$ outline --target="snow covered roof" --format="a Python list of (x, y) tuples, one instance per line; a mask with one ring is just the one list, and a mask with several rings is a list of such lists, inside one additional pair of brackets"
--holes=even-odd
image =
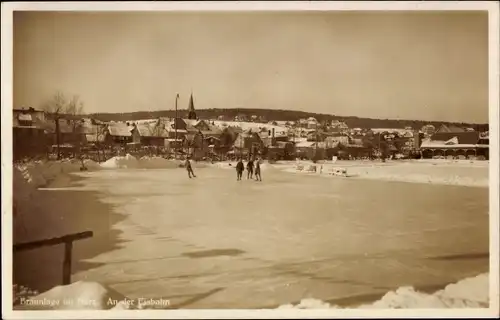
[(278, 126), (280, 126), (284, 127), (290, 123), (287, 121), (274, 121), (276, 122)]
[(478, 144), (479, 140), (479, 136), (477, 132), (439, 132), (441, 133), (434, 134), (431, 139), (423, 140), (420, 147), (424, 148), (433, 149), (466, 148), (489, 147), (486, 145)]
[(114, 123), (110, 123), (108, 126), (108, 130), (111, 136), (131, 137), (129, 136), (133, 135), (131, 133), (133, 126), (130, 126), (125, 123), (120, 122), (116, 122)]
[(287, 135), (288, 129), (284, 126), (266, 124), (250, 122), (227, 121), (214, 120), (215, 126), (220, 128), (229, 127), (240, 127), (244, 131), (252, 130), (252, 132), (261, 132), (261, 128), (265, 128), (266, 130), (270, 130), (275, 129), (275, 136), (283, 136)]
[(140, 135), (144, 137), (153, 136), (153, 132), (154, 128), (155, 125), (150, 123), (143, 122), (137, 124), (136, 127)]
[(137, 124), (150, 123), (155, 123), (159, 120), (157, 119), (143, 119), (139, 120), (137, 120), (133, 121)]
[(335, 143), (333, 142), (341, 143), (345, 145), (349, 143), (349, 137), (345, 136), (329, 136), (325, 138), (325, 141), (329, 143)]
[(103, 142), (105, 138), (106, 127), (103, 125), (95, 124), (95, 122), (90, 119), (84, 119), (81, 123), (79, 128), (81, 133), (85, 134), (87, 142)]
[(438, 132), (431, 136), (431, 139), (435, 141), (448, 141), (451, 139), (456, 138), (459, 144), (475, 144), (478, 142), (479, 138), (479, 133), (475, 131), (473, 132), (467, 132), (463, 131), (465, 132)]
[(310, 141), (303, 141), (296, 143), (296, 145), (295, 146), (299, 148), (306, 148), (315, 146), (316, 142)]
[(296, 137), (293, 139), (296, 143), (301, 142), (307, 141), (307, 138), (303, 137)]
[(397, 128), (372, 128), (371, 131), (375, 133), (380, 133), (384, 132), (393, 133), (405, 134), (409, 132), (412, 132), (412, 130)]
[(219, 137), (207, 135), (208, 136), (204, 136), (205, 141), (206, 140), (213, 139), (218, 140), (220, 141), (221, 139)]
[(403, 134), (404, 137), (410, 138), (414, 136), (414, 133), (411, 131), (409, 131)]
[(200, 121), (201, 120), (195, 119), (183, 119), (183, 121), (187, 124), (192, 126), (196, 126)]
[(32, 119), (31, 114), (27, 114), (22, 113), (18, 114), (18, 119), (21, 121), (32, 121)]
[(169, 135), (169, 129), (164, 123), (160, 123), (154, 122), (156, 123), (141, 123), (136, 125), (136, 127), (138, 131), (140, 136), (145, 137), (168, 137)]
[(85, 134), (85, 135), (87, 142), (92, 142), (90, 143), (99, 142), (104, 142), (105, 139), (105, 135), (103, 134), (89, 133), (91, 134)]
[(455, 133), (464, 132), (466, 131), (462, 128), (458, 127), (454, 125), (448, 125), (442, 124), (440, 128), (435, 132), (438, 133)]

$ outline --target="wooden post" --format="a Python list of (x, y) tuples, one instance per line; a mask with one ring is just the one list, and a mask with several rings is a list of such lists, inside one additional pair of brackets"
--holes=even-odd
[(66, 242), (65, 245), (64, 257), (63, 266), (63, 285), (67, 285), (71, 283), (71, 275), (72, 255), (72, 251), (73, 243), (71, 242)]
[(72, 250), (73, 246), (73, 241), (82, 240), (93, 236), (93, 231), (86, 231), (79, 233), (66, 235), (61, 237), (54, 238), (24, 243), (14, 244), (13, 248), (14, 252), (18, 252), (23, 251), (30, 250), (43, 247), (56, 245), (64, 243), (65, 244), (63, 266), (63, 271), (62, 284), (67, 285), (71, 283)]

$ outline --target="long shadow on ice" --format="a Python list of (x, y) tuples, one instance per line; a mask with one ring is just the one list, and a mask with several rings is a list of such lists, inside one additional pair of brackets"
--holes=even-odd
[[(113, 229), (113, 225), (123, 220), (122, 216), (114, 212), (111, 205), (101, 202), (97, 193), (92, 191), (58, 190), (37, 190), (29, 210), (24, 212), (15, 222), (14, 231), (14, 243), (26, 242), (62, 236), (68, 234), (86, 231), (93, 231), (94, 235), (92, 238), (73, 242), (72, 265), (72, 273), (90, 269), (100, 266), (101, 264), (81, 261), (118, 248), (123, 241), (120, 237), (121, 231)], [(24, 285), (37, 290), (43, 291), (62, 284), (62, 267), (64, 251), (64, 244), (15, 253), (13, 257), (13, 277), (14, 283)], [(72, 186), (81, 178), (71, 175), (71, 180), (68, 184)]]

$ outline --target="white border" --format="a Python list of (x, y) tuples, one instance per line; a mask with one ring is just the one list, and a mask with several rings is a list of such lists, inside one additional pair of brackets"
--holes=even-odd
[[(2, 85), (1, 97), (2, 141), (1, 148), (2, 186), (2, 317), (12, 319), (38, 319), (42, 318), (59, 319), (77, 318), (82, 319), (107, 318), (143, 318), (162, 319), (184, 318), (188, 319), (201, 318), (330, 318), (341, 317), (345, 318), (362, 317), (379, 318), (412, 317), (455, 317), (459, 318), (480, 317), (493, 317), (499, 315), (499, 204), (498, 200), (499, 188), (499, 40), (499, 12), (498, 3), (494, 1), (426, 1), (334, 2), (327, 1), (301, 2), (222, 2), (200, 1), (194, 2), (36, 2), (1, 3), (2, 43), (1, 75)], [(490, 307), (486, 309), (445, 309), (371, 310), (339, 309), (317, 310), (190, 310), (148, 311), (12, 311), (12, 278), (11, 274), (12, 248), (11, 226), (12, 190), (12, 120), (11, 116), (12, 96), (12, 29), (13, 23), (12, 14), (14, 10), (47, 11), (249, 11), (253, 10), (284, 11), (363, 10), (367, 11), (428, 10), (485, 10), (489, 12), (489, 106), (490, 138)]]

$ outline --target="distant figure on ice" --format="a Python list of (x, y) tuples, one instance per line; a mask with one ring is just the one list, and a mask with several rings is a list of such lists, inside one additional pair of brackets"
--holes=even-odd
[(237, 177), (237, 181), (240, 181), (242, 177), (242, 174), (244, 170), (244, 165), (241, 158), (240, 158), (236, 166)]
[(261, 176), (260, 159), (257, 159), (255, 163), (255, 180), (258, 181), (262, 181)]
[(189, 157), (186, 157), (185, 166), (188, 173), (189, 178), (196, 177), (194, 173), (190, 162)]
[(254, 167), (254, 163), (252, 159), (250, 159), (247, 164), (247, 171), (248, 171), (247, 175), (247, 179), (252, 179), (253, 177)]

